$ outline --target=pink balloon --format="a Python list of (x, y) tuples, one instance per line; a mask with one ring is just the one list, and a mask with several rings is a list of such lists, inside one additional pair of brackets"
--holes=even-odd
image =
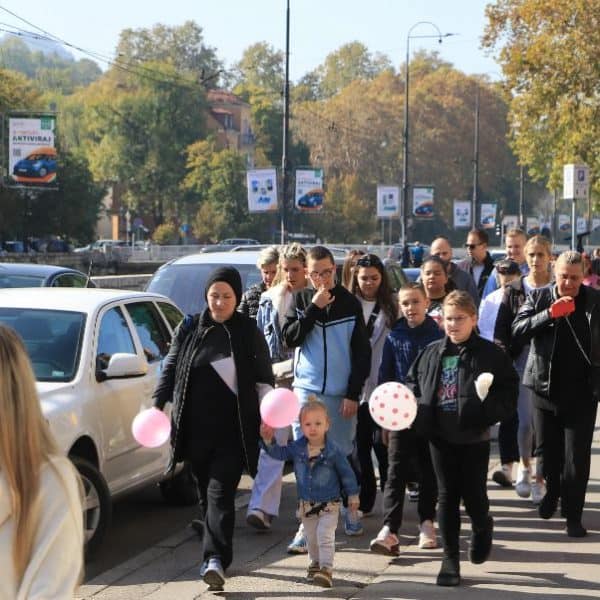
[(154, 448), (162, 445), (169, 439), (171, 428), (170, 419), (164, 412), (154, 407), (142, 411), (135, 417), (132, 423), (132, 433), (137, 442), (141, 445), (148, 448)]
[(299, 411), (299, 402), (297, 396), (290, 390), (286, 388), (275, 388), (267, 393), (262, 399), (260, 407), (260, 413), (263, 421), (272, 428), (280, 428), (288, 426), (297, 418)]
[(383, 428), (388, 430), (397, 431), (405, 429), (411, 426), (416, 416), (417, 410), (417, 404), (414, 396), (411, 390), (401, 383), (395, 382), (387, 382), (375, 388), (372, 393), (369, 400), (369, 411), (374, 421)]

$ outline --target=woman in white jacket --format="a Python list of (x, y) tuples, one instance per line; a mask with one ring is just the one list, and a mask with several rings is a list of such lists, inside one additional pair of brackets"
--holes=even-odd
[(81, 486), (76, 472), (68, 459), (62, 457), (42, 414), (31, 365), (22, 341), (10, 327), (0, 326), (0, 600), (72, 599), (81, 577), (83, 564), (83, 530)]
[(377, 383), (384, 343), (388, 333), (398, 318), (398, 305), (390, 285), (384, 265), (379, 257), (373, 254), (367, 254), (358, 258), (354, 271), (350, 290), (361, 302), (365, 322), (370, 337), (371, 351), (371, 369), (362, 391), (358, 415), (354, 459), (354, 469), (360, 468), (360, 510), (364, 513), (372, 512), (377, 490), (371, 451), (374, 450), (379, 464), (380, 486), (383, 491), (387, 472), (387, 449), (381, 441), (381, 431), (372, 420), (368, 407), (368, 400)]

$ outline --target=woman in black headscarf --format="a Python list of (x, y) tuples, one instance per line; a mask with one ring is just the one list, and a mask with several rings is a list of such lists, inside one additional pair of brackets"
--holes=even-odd
[(254, 477), (257, 468), (260, 418), (258, 398), (274, 384), (268, 348), (254, 321), (236, 311), (242, 296), (242, 283), (238, 271), (230, 266), (213, 270), (207, 281), (205, 291), (207, 307), (200, 315), (188, 315), (176, 329), (154, 397), (154, 405), (161, 410), (167, 402), (172, 402), (171, 467), (184, 460), (189, 462), (199, 485), (200, 503), (205, 512), (201, 576), (212, 590), (222, 589), (225, 581), (224, 570), (231, 564), (235, 508), (235, 493), (244, 468)]

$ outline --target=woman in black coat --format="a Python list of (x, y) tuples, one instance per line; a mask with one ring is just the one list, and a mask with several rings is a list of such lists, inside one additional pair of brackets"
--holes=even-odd
[(205, 290), (207, 308), (199, 315), (187, 316), (175, 331), (169, 353), (164, 362), (162, 374), (154, 395), (154, 405), (161, 410), (167, 402), (173, 402), (171, 440), (172, 452), (171, 469), (180, 461), (188, 461), (198, 482), (201, 506), (205, 511), (201, 576), (211, 589), (222, 589), (225, 581), (224, 570), (231, 564), (235, 508), (235, 493), (244, 468), (254, 477), (257, 468), (260, 418), (259, 399), (274, 383), (267, 344), (253, 320), (236, 311), (242, 295), (242, 283), (238, 271), (230, 266), (215, 269), (208, 279)]

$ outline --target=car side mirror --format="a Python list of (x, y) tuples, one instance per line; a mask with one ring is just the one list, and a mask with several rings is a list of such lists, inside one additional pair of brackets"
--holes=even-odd
[(136, 354), (128, 353), (116, 353), (111, 356), (106, 370), (96, 370), (96, 379), (100, 382), (108, 379), (134, 377), (139, 377), (145, 375), (148, 369), (148, 363)]

